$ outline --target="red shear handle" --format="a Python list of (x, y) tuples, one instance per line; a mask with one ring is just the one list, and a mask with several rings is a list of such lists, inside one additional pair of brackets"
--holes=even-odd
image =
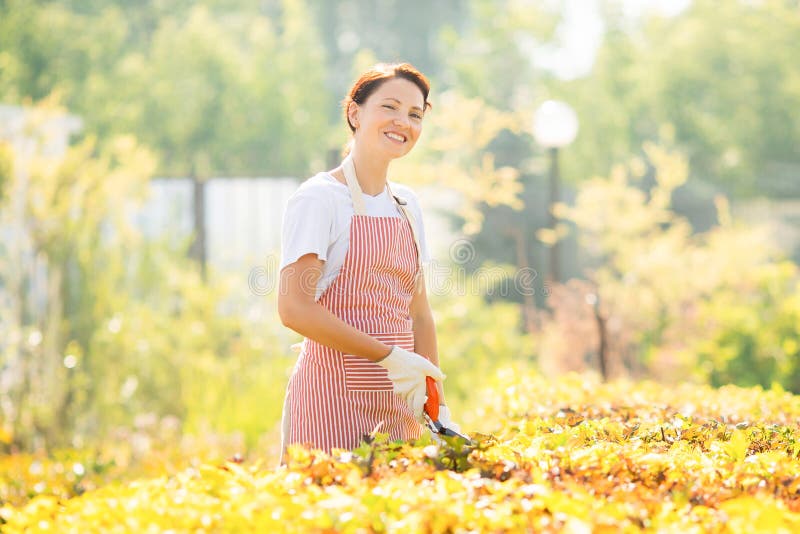
[(427, 375), (426, 380), (427, 399), (424, 406), (425, 411), (433, 421), (438, 421), (439, 411), (439, 400), (438, 391), (435, 380), (431, 377)]

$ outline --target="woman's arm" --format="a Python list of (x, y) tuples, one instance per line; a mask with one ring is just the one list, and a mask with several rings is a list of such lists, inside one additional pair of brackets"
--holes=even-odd
[[(415, 345), (413, 351), (426, 357), (438, 367), (439, 363), (437, 344), (435, 324), (428, 300), (423, 273), (420, 270), (420, 275), (417, 280), (417, 287), (412, 298), (410, 306), (410, 313), (412, 320)], [(444, 393), (441, 380), (437, 384), (440, 404), (445, 404)]]
[(278, 311), (282, 324), (310, 339), (344, 353), (357, 355), (373, 361), (380, 361), (392, 351), (390, 346), (362, 332), (341, 320), (317, 302), (314, 297), (318, 280), (322, 273), (323, 261), (318, 258), (316, 254), (311, 253), (301, 257), (295, 262), (282, 269), (280, 279), (281, 283), (278, 298)]

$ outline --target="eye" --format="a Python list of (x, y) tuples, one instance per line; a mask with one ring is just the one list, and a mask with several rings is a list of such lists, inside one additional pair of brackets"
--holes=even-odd
[(422, 120), (423, 116), (421, 114), (417, 113), (412, 113), (411, 116), (413, 118), (416, 120)]
[(384, 104), (382, 107), (394, 110), (396, 108), (392, 105), (388, 104)]

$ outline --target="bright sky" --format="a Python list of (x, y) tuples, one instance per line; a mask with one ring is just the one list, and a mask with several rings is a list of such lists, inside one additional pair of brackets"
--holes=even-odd
[[(538, 55), (536, 63), (540, 66), (551, 70), (561, 77), (570, 78), (581, 76), (590, 70), (603, 32), (603, 25), (599, 15), (598, 0), (553, 0), (564, 6), (566, 22), (558, 31), (564, 46), (547, 51), (547, 53)], [(653, 10), (667, 16), (678, 14), (690, 4), (692, 0), (621, 0), (624, 13), (633, 18), (640, 16), (645, 12)]]

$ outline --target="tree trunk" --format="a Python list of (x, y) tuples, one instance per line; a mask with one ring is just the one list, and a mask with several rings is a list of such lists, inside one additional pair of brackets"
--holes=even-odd
[(190, 256), (198, 263), (203, 281), (207, 281), (207, 246), (205, 216), (205, 193), (206, 180), (196, 176), (193, 172), (191, 178), (193, 189), (193, 225), (194, 237), (190, 251)]
[[(556, 217), (553, 210), (560, 197), (558, 155), (558, 148), (551, 148), (548, 150), (550, 159), (549, 186), (550, 192), (549, 207), (548, 211), (549, 217), (549, 226), (555, 235), (557, 224)], [(551, 283), (557, 283), (561, 281), (560, 262), (560, 252), (559, 241), (557, 238), (552, 244), (550, 250), (550, 270), (549, 275)]]
[[(528, 249), (527, 242), (523, 229), (514, 227), (511, 231), (515, 241), (516, 258), (517, 268), (520, 270), (529, 270), (530, 266), (528, 260)], [(532, 291), (527, 291), (524, 289), (534, 289), (532, 288), (523, 288), (522, 296), (523, 300), (522, 309), (526, 332), (533, 334), (536, 330), (535, 317), (536, 306)]]

